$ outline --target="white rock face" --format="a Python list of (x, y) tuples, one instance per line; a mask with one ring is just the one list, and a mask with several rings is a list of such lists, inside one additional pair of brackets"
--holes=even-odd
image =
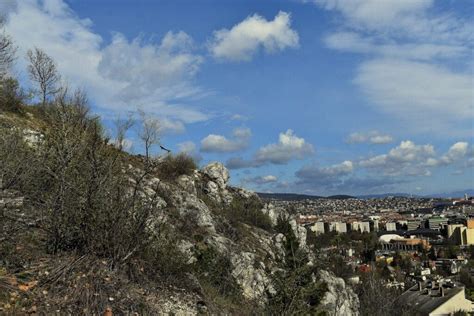
[(272, 226), (276, 226), (278, 221), (278, 218), (281, 217), (288, 219), (289, 215), (284, 209), (280, 208), (275, 208), (274, 204), (268, 203), (267, 203), (261, 211), (263, 213), (269, 216), (270, 220), (271, 220)]
[(190, 217), (190, 221), (191, 220), (196, 222), (197, 226), (201, 227), (205, 229), (210, 233), (215, 233), (215, 229), (214, 222), (212, 215), (209, 209), (205, 203), (194, 195), (190, 194), (185, 191), (171, 191), (170, 196), (180, 215), (186, 217)]
[(194, 246), (191, 242), (190, 242), (186, 240), (181, 240), (177, 245), (177, 247), (181, 253), (185, 256), (187, 260), (186, 263), (189, 264), (195, 263), (197, 260), (197, 259), (194, 255), (194, 250), (193, 252)]
[(327, 313), (327, 315), (336, 316), (359, 316), (359, 300), (357, 296), (351, 288), (347, 286), (344, 280), (335, 276), (330, 272), (322, 270), (318, 274), (317, 279), (326, 283), (328, 289), (321, 302), (321, 306)]
[(195, 178), (187, 175), (180, 175), (177, 180), (177, 184), (184, 190), (189, 193), (194, 195), (198, 195), (197, 194), (195, 183)]
[(284, 234), (280, 233), (278, 233), (278, 234), (274, 236), (274, 244), (277, 251), (277, 255), (280, 260), (282, 260), (285, 258), (285, 254), (284, 243), (286, 242), (286, 238)]
[(222, 201), (220, 194), (218, 185), (214, 182), (212, 181), (208, 181), (206, 185), (206, 192), (209, 197), (214, 201), (218, 203), (221, 203)]
[(23, 132), (23, 138), (26, 143), (31, 146), (34, 147), (41, 143), (44, 137), (44, 135), (37, 131), (30, 129), (24, 129)]
[(234, 268), (231, 275), (235, 278), (237, 283), (241, 286), (243, 295), (248, 299), (257, 300), (263, 303), (266, 301), (264, 295), (270, 285), (270, 281), (264, 271), (265, 267), (262, 261), (256, 264), (255, 258), (255, 254), (248, 252), (242, 252), (231, 255), (231, 261)]
[(307, 233), (306, 228), (298, 224), (295, 219), (291, 219), (289, 222), (290, 225), (295, 236), (298, 240), (298, 241), (300, 248), (306, 248), (306, 241)]
[(202, 173), (206, 175), (213, 181), (217, 184), (220, 189), (225, 189), (227, 186), (228, 181), (230, 176), (228, 171), (222, 163), (218, 162), (213, 162), (204, 167), (201, 171)]

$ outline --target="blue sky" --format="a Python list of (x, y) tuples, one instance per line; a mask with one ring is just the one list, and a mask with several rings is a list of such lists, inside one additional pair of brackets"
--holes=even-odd
[[(232, 183), (256, 190), (318, 194), (363, 194), (389, 192), (435, 193), (473, 188), (474, 144), (473, 23), (474, 1), (399, 0), (187, 1), (2, 0), (0, 9), (8, 18), (5, 30), (17, 41), (19, 57), (14, 72), (27, 87), (25, 51), (35, 46), (43, 49), (55, 59), (63, 77), (71, 87), (80, 87), (87, 91), (93, 108), (109, 127), (112, 119), (140, 108), (159, 120), (162, 127), (162, 144), (176, 152), (185, 151), (199, 159), (201, 164), (216, 160), (224, 162), (231, 170)], [(141, 146), (132, 129), (128, 136), (131, 151), (140, 152)]]

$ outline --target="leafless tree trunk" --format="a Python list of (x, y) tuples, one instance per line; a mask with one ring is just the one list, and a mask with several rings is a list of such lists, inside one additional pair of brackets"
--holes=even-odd
[[(15, 59), (16, 48), (10, 36), (5, 34), (3, 30), (0, 34), (0, 80), (5, 76), (12, 64)], [(4, 18), (0, 16), (0, 30), (4, 25)]]
[(160, 129), (159, 122), (156, 118), (147, 116), (145, 112), (138, 110), (139, 114), (141, 123), (141, 129), (139, 133), (139, 136), (145, 146), (145, 150), (146, 168), (149, 164), (150, 160), (150, 151), (153, 145), (159, 144), (159, 131)]
[(123, 150), (124, 148), (125, 139), (127, 131), (133, 126), (134, 122), (132, 117), (130, 116), (129, 116), (125, 119), (117, 118), (114, 123), (115, 123), (116, 135), (115, 143), (117, 147), (119, 150)]
[(48, 97), (54, 95), (59, 92), (60, 88), (59, 86), (60, 78), (56, 65), (53, 59), (40, 49), (36, 48), (35, 47), (34, 51), (30, 50), (27, 53), (27, 57), (29, 62), (28, 69), (30, 79), (38, 85), (38, 91), (42, 100), (42, 105), (45, 105)]

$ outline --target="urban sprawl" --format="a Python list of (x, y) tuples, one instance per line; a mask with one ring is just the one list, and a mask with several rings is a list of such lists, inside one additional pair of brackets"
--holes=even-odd
[(277, 199), (268, 199), (275, 208), (283, 208), (292, 212), (296, 217), (299, 224), (307, 227), (308, 237), (313, 239), (312, 247), (319, 248), (318, 253), (333, 258), (327, 262), (335, 262), (335, 268), (342, 276), (355, 284), (360, 283), (364, 274), (376, 272), (384, 277), (384, 287), (399, 289), (397, 303), (414, 307), (423, 314), (430, 315), (441, 313), (449, 314), (458, 310), (473, 311), (474, 294), (474, 199), (466, 195), (462, 198), (454, 199), (437, 199), (402, 197), (391, 197), (368, 199), (358, 199), (354, 198), (340, 199), (323, 198), (288, 201)]

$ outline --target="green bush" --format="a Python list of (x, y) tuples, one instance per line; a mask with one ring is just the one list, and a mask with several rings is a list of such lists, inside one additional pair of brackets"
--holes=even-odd
[(226, 216), (231, 223), (241, 222), (261, 228), (271, 232), (272, 228), (272, 224), (271, 220), (268, 215), (264, 214), (261, 210), (264, 205), (259, 199), (255, 198), (246, 199), (238, 197), (235, 197), (232, 202), (230, 206), (226, 209)]
[(180, 153), (176, 155), (168, 154), (163, 160), (159, 162), (157, 169), (158, 177), (165, 180), (174, 180), (181, 175), (191, 175), (198, 167), (196, 163), (192, 157), (184, 153)]

